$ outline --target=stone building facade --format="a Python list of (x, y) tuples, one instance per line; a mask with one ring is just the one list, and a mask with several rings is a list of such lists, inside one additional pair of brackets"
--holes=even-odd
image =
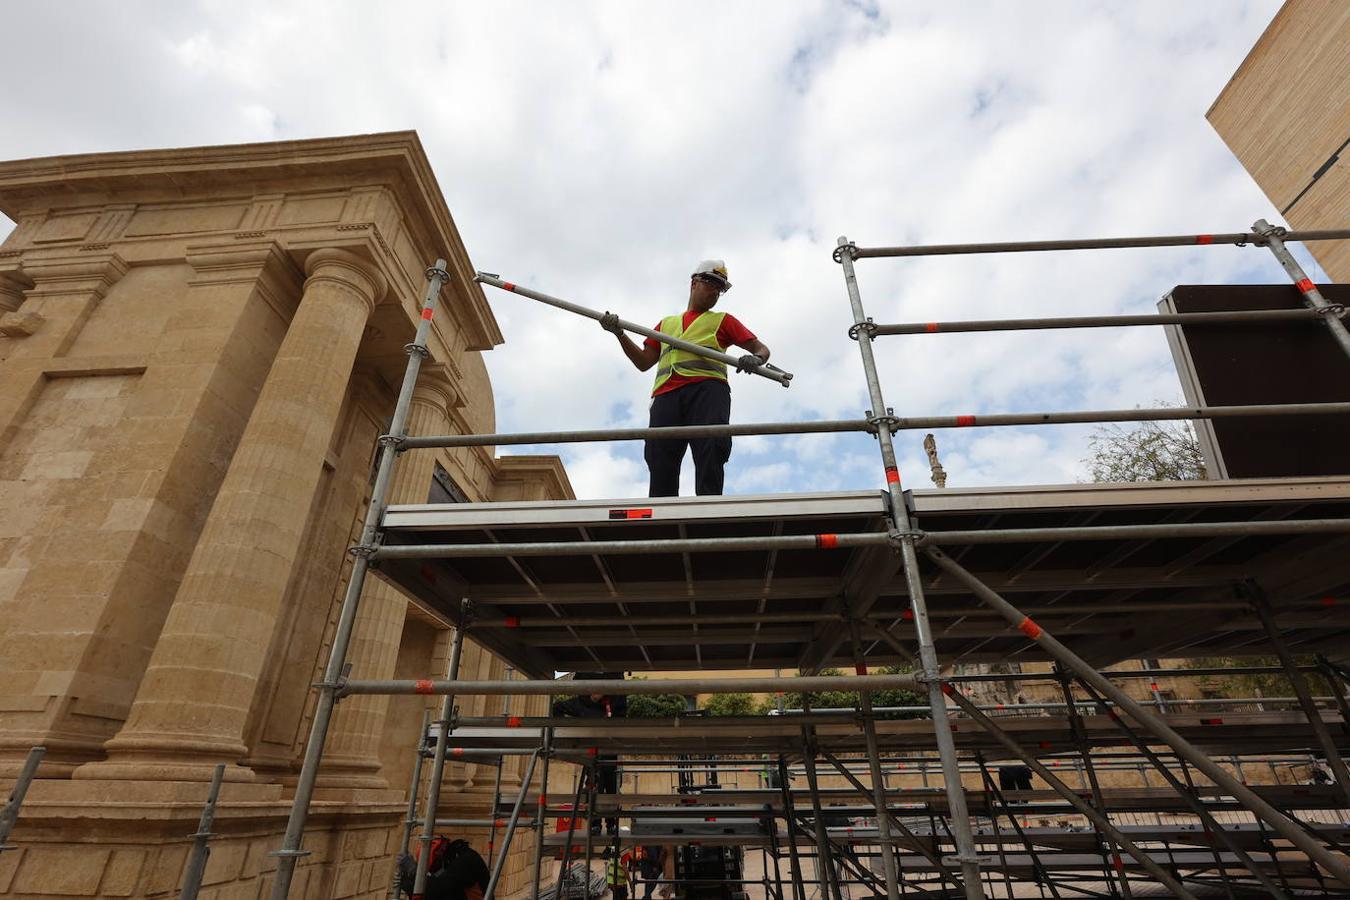
[[(1340, 229), (1350, 223), (1350, 78), (1350, 5), (1338, 0), (1287, 0), (1208, 111), (1207, 119), (1288, 224), (1297, 230)], [(1350, 281), (1350, 240), (1308, 243), (1308, 249), (1335, 283)]]
[[(0, 163), (0, 208), (18, 224), (0, 248), (0, 620), (0, 791), (5, 790), (31, 746), (48, 750), (13, 837), (20, 849), (0, 854), (0, 897), (165, 897), (176, 892), (209, 779), (218, 763), (227, 765), (204, 898), (266, 897), (313, 706), (349, 567), (348, 554), (368, 504), (376, 438), (386, 428), (418, 316), (428, 263), (444, 256), (450, 273), (409, 420), (412, 434), (494, 431), (493, 398), (482, 355), (503, 341), (415, 133), (397, 133), (307, 141), (73, 156)], [(358, 697), (339, 704), (293, 897), (333, 898), (385, 896), (425, 697)], [(393, 501), (569, 498), (571, 489), (557, 457), (495, 457), (491, 448), (408, 452), (397, 467)], [(444, 672), (450, 634), (445, 619), (373, 578), (364, 593), (350, 657), (355, 678), (420, 677)], [(454, 764), (445, 809), (463, 815), (486, 804), (493, 782), (473, 765)], [(468, 642), (462, 663), (466, 677), (502, 677), (502, 663)], [(464, 713), (485, 714), (488, 698), (462, 698)], [(526, 860), (519, 852), (505, 886), (510, 893)], [(508, 761), (503, 783), (518, 783), (519, 768)], [(516, 711), (533, 712), (540, 699), (514, 702)]]

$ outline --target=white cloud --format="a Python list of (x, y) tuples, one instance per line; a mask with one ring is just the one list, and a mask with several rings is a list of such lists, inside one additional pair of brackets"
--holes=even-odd
[[(8, 157), (291, 138), (417, 128), (475, 264), (519, 282), (648, 324), (682, 307), (690, 265), (706, 255), (727, 258), (736, 287), (724, 302), (774, 349), (774, 361), (797, 374), (791, 389), (734, 375), (735, 419), (752, 421), (858, 417), (869, 406), (839, 267), (828, 256), (839, 233), (866, 244), (1233, 230), (1273, 211), (1202, 117), (1277, 7), (1278, 0), (1223, 4), (1057, 2), (863, 5), (820, 0), (796, 4), (401, 4), (395, 15), (381, 5), (311, 1), (208, 3), (31, 4), (8, 11), (13, 41), (0, 65), (10, 90), (0, 96), (0, 156)], [(868, 313), (879, 322), (1147, 311), (1174, 283), (1282, 279), (1262, 250), (1205, 249), (860, 261), (859, 279)], [(887, 402), (901, 415), (1128, 406), (1178, 394), (1165, 341), (1152, 331), (1110, 331), (887, 338), (877, 345)], [(650, 374), (637, 374), (595, 324), (511, 295), (489, 291), (508, 343), (488, 355), (502, 431), (644, 424)], [(872, 488), (883, 483), (874, 440), (863, 435), (741, 441), (728, 474), (729, 490)], [(955, 430), (938, 435), (951, 484), (1072, 480), (1080, 472), (1086, 428), (1046, 428), (1034, 433)], [(595, 496), (645, 492), (640, 445), (563, 449), (578, 493)], [(927, 486), (920, 432), (898, 437), (909, 482)]]

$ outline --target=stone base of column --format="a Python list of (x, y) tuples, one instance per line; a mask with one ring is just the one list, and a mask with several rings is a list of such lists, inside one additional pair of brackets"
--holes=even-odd
[(236, 783), (256, 782), (258, 778), (252, 770), (236, 762), (248, 752), (243, 745), (219, 744), (201, 741), (195, 737), (176, 741), (137, 735), (130, 738), (115, 738), (106, 745), (111, 758), (86, 764), (75, 770), (71, 777), (78, 780), (120, 780), (184, 782), (211, 781), (217, 764), (226, 763), (225, 781)]

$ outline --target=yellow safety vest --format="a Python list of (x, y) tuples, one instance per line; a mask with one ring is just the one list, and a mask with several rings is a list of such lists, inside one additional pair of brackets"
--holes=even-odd
[(611, 886), (626, 885), (627, 881), (627, 873), (622, 862), (622, 856), (618, 859), (611, 857), (607, 865), (607, 884)]
[[(662, 344), (663, 349), (659, 358), (653, 393), (660, 389), (674, 374), (690, 377), (700, 377), (727, 380), (727, 367), (724, 363), (710, 359), (676, 348), (669, 344)], [(683, 326), (683, 313), (663, 318), (659, 330), (663, 333), (693, 343), (721, 351), (726, 347), (718, 342), (717, 334), (726, 313), (705, 312), (695, 318), (687, 330)]]

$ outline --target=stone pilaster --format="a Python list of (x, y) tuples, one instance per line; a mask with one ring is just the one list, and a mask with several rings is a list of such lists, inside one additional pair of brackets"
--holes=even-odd
[[(318, 782), (320, 786), (382, 789), (390, 786), (381, 772), (380, 750), (390, 699), (387, 695), (356, 695), (340, 701), (331, 726)], [(348, 655), (354, 679), (389, 679), (394, 677), (408, 599), (378, 577), (370, 577), (366, 582)], [(426, 367), (413, 396), (408, 418), (408, 432), (413, 435), (445, 434), (449, 431), (449, 409), (454, 400), (453, 389), (433, 367)], [(397, 464), (389, 500), (390, 504), (427, 503), (435, 457), (433, 450), (404, 452)]]
[[(387, 289), (383, 277), (363, 259), (342, 250), (316, 250), (308, 259), (303, 296), (262, 389), (194, 551), (125, 726), (107, 745), (109, 759), (77, 769), (76, 778), (124, 778), (154, 780), (207, 780), (215, 763), (234, 763), (248, 752), (242, 738), (249, 708), (304, 532), (305, 522), (367, 319)], [(252, 771), (232, 764), (230, 780), (251, 780)]]
[[(21, 273), (35, 285), (26, 292), (23, 313), (40, 318), (41, 327), (23, 340), (7, 358), (47, 359), (64, 356), (79, 334), (88, 318), (114, 284), (129, 270), (125, 262), (116, 252), (84, 253), (77, 255), (52, 256), (25, 260)], [(0, 297), (0, 306), (8, 302)], [(7, 292), (0, 286), (0, 295)]]

